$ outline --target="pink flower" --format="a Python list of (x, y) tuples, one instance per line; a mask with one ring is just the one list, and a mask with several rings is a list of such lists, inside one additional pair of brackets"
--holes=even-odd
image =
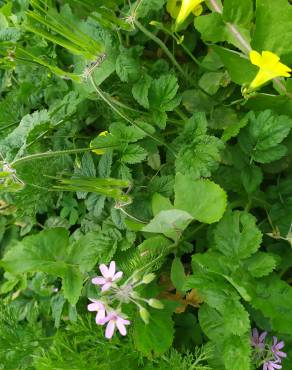
[(127, 332), (125, 325), (129, 325), (131, 321), (125, 319), (118, 315), (118, 313), (114, 311), (111, 311), (102, 321), (103, 324), (108, 323), (106, 328), (105, 335), (106, 339), (111, 339), (114, 333), (116, 326), (119, 331), (121, 335), (126, 336)]
[(282, 366), (277, 363), (277, 361), (268, 361), (266, 362), (265, 362), (263, 366), (263, 370), (269, 370), (282, 369)]
[(271, 349), (275, 356), (275, 358), (277, 361), (281, 361), (281, 358), (283, 358), (287, 357), (287, 355), (286, 353), (281, 351), (281, 350), (284, 346), (285, 345), (284, 341), (280, 341), (279, 343), (277, 337), (274, 336), (273, 339), (273, 344), (271, 348)]
[(116, 268), (115, 261), (111, 261), (111, 262), (108, 268), (105, 264), (100, 264), (99, 268), (103, 276), (99, 276), (92, 279), (92, 283), (96, 285), (101, 285), (103, 289), (101, 289), (103, 292), (107, 290), (112, 286), (113, 282), (121, 278), (123, 274), (123, 272), (122, 271), (116, 272)]
[(92, 312), (95, 311), (97, 312), (96, 319), (96, 323), (100, 325), (104, 324), (102, 322), (104, 319), (106, 315), (106, 311), (105, 307), (102, 302), (92, 299), (89, 298), (89, 300), (93, 303), (91, 303), (86, 307), (89, 309), (87, 310)]
[(265, 346), (264, 341), (267, 334), (267, 332), (264, 332), (259, 335), (257, 328), (254, 328), (252, 331), (251, 342), (252, 346), (256, 348), (263, 349), (264, 349)]

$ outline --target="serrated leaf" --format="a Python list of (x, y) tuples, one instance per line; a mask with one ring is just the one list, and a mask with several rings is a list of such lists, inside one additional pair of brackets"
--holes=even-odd
[(223, 356), (226, 370), (235, 370), (233, 369), (242, 370), (251, 370), (251, 355), (250, 336), (246, 335), (241, 337), (237, 336), (232, 336), (225, 339), (223, 345)]
[(168, 75), (163, 75), (157, 79), (153, 80), (151, 86), (149, 90), (149, 99), (150, 107), (163, 112), (172, 110), (179, 104), (179, 100), (177, 96), (177, 92), (179, 87), (177, 79), (173, 74), (166, 74)]
[(234, 23), (240, 25), (247, 25), (247, 27), (252, 20), (253, 16), (253, 1), (251, 0), (225, 0), (224, 2), (223, 13), (223, 17), (226, 22)]
[(140, 70), (140, 65), (138, 57), (139, 53), (140, 55), (141, 49), (139, 48), (133, 48), (131, 49), (121, 48), (120, 53), (116, 60), (116, 71), (120, 79), (124, 82), (128, 82), (131, 80), (136, 80), (139, 78)]
[(190, 213), (195, 220), (206, 223), (213, 223), (219, 221), (226, 209), (226, 194), (220, 186), (209, 180), (205, 180), (201, 179), (197, 180), (193, 180), (192, 178), (178, 173), (175, 180), (175, 200), (174, 204), (175, 208), (183, 210)]
[(287, 116), (281, 116), (274, 113), (270, 110), (266, 110), (256, 115), (250, 115), (250, 124), (240, 131), (239, 140), (240, 146), (244, 153), (248, 154), (252, 160), (262, 163), (268, 163), (279, 159), (284, 156), (287, 150), (285, 146), (280, 144), (289, 133), (292, 126), (292, 120)]
[(147, 156), (147, 152), (145, 149), (138, 145), (134, 144), (130, 144), (123, 152), (122, 155), (121, 160), (123, 163), (134, 164), (142, 162)]
[(258, 252), (245, 261), (245, 265), (252, 276), (260, 278), (269, 274), (274, 270), (277, 264), (277, 260), (276, 259), (272, 254), (262, 252)]
[(146, 109), (148, 109), (149, 105), (148, 92), (152, 82), (152, 78), (148, 75), (144, 74), (141, 79), (140, 79), (134, 84), (132, 88), (132, 92), (133, 96), (138, 103)]
[(247, 193), (252, 193), (256, 191), (261, 183), (263, 179), (263, 174), (261, 168), (253, 164), (249, 165), (248, 165), (241, 169), (240, 174), (241, 180), (244, 187)]
[(215, 244), (214, 247), (226, 256), (237, 260), (246, 258), (256, 252), (260, 246), (262, 239), (262, 234), (256, 225), (256, 218), (250, 214), (242, 211), (227, 212), (215, 228), (214, 237)]

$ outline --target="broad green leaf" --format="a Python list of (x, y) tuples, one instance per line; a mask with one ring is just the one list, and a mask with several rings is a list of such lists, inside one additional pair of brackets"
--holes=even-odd
[(191, 222), (193, 218), (189, 213), (179, 209), (173, 209), (171, 210), (161, 211), (151, 220), (149, 224), (143, 227), (142, 231), (156, 233), (162, 233), (166, 235), (169, 235), (172, 239), (177, 240), (182, 232)]
[(274, 270), (277, 264), (277, 262), (276, 258), (272, 254), (261, 252), (259, 251), (245, 261), (245, 266), (252, 276), (260, 278), (269, 274)]
[(292, 7), (288, 0), (257, 0), (256, 5), (256, 25), (253, 37), (252, 44), (253, 49), (260, 51), (267, 50), (275, 53), (279, 56), (283, 58), (286, 63), (292, 63), (292, 47), (291, 43), (292, 29)]
[(227, 212), (215, 228), (214, 236), (215, 248), (221, 252), (226, 256), (237, 260), (246, 258), (256, 252), (260, 246), (262, 239), (262, 234), (256, 225), (256, 218), (250, 214), (243, 211)]
[(169, 199), (170, 198), (167, 198), (158, 193), (155, 193), (152, 198), (152, 210), (155, 217), (160, 211), (170, 210), (174, 208)]
[(223, 17), (226, 22), (234, 23), (238, 25), (245, 25), (249, 26), (249, 24), (252, 20), (253, 16), (253, 1), (251, 0), (225, 0), (224, 2), (223, 13)]
[(174, 286), (178, 291), (182, 292), (185, 281), (186, 275), (185, 276), (184, 266), (181, 261), (180, 258), (176, 257), (173, 260), (171, 267), (171, 280)]
[(70, 266), (68, 266), (65, 271), (63, 278), (63, 285), (62, 283), (64, 293), (64, 297), (68, 300), (71, 305), (75, 305), (80, 297), (83, 283), (83, 278), (81, 273), (78, 268)]
[[(250, 36), (249, 30), (241, 25), (235, 25), (224, 21), (222, 14), (216, 12), (195, 18), (195, 26), (197, 30), (201, 33), (202, 39), (206, 42), (222, 42), (226, 41), (232, 44), (244, 52), (247, 52), (249, 48)], [(237, 35), (240, 34), (240, 37)]]
[(142, 1), (141, 4), (138, 0), (132, 4), (133, 9), (136, 9), (137, 7), (137, 14), (138, 18), (143, 18), (147, 16), (150, 12), (156, 12), (162, 8), (165, 2), (165, 0), (152, 0)]
[(292, 126), (292, 119), (287, 116), (280, 116), (274, 113), (270, 110), (266, 110), (256, 115), (250, 115), (250, 124), (240, 131), (239, 140), (240, 146), (244, 153), (248, 154), (252, 160), (262, 163), (268, 163), (279, 159), (284, 156), (287, 150), (284, 145), (280, 144), (289, 133)]
[(210, 95), (212, 95), (216, 94), (224, 80), (224, 73), (222, 72), (207, 72), (202, 75), (202, 76), (199, 81), (199, 86), (206, 92)]
[(241, 169), (240, 174), (240, 178), (241, 176), (242, 183), (247, 193), (252, 193), (256, 191), (261, 183), (263, 179), (263, 174), (261, 168), (253, 164), (249, 165), (248, 165)]
[(139, 55), (141, 52), (141, 48), (136, 47), (138, 48), (133, 48), (129, 49), (123, 48), (120, 49), (120, 53), (116, 60), (116, 71), (121, 81), (125, 82), (134, 81), (138, 79), (141, 72), (140, 71)]
[(237, 84), (241, 85), (250, 83), (256, 75), (259, 67), (252, 65), (249, 59), (244, 55), (240, 53), (221, 47), (213, 45), (213, 48), (220, 58), (222, 62), (225, 66), (229, 74), (232, 81)]
[(63, 276), (66, 266), (65, 259), (66, 261), (67, 250), (69, 239), (67, 230), (62, 228), (51, 229), (45, 230), (35, 235), (27, 236), (8, 251), (4, 256), (0, 264), (6, 270), (14, 274), (18, 274), (20, 273), (41, 271)]
[(150, 108), (163, 112), (172, 110), (178, 105), (180, 101), (179, 97), (177, 93), (179, 87), (177, 79), (173, 74), (165, 74), (157, 79), (153, 80), (149, 90), (149, 100)]
[(226, 370), (235, 370), (233, 369), (242, 370), (251, 370), (251, 355), (250, 336), (246, 335), (241, 337), (235, 335), (225, 339), (223, 345), (223, 356)]
[(209, 180), (200, 179), (196, 180), (178, 173), (175, 180), (175, 200), (174, 204), (175, 208), (181, 209), (191, 214), (195, 220), (205, 223), (213, 223), (219, 221), (225, 212), (226, 206), (226, 194), (220, 186)]
[(134, 324), (134, 330), (133, 334), (135, 347), (146, 356), (150, 356), (154, 354), (158, 356), (166, 352), (170, 347), (172, 343), (174, 336), (174, 324), (171, 317), (173, 311), (166, 308), (162, 310), (154, 309), (150, 309), (150, 319), (149, 324), (145, 324), (137, 314)]

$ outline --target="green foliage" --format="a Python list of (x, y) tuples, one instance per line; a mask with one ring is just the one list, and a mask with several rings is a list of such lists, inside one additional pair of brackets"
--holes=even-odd
[[(279, 76), (254, 90), (249, 87), (261, 67), (252, 64), (249, 57), (250, 50), (274, 52), (287, 67), (292, 62), (291, 35), (291, 6), (289, 0), (215, 0), (202, 2), (203, 11), (198, 17), (191, 12), (181, 25), (175, 24), (175, 10), (186, 2), (159, 0), (135, 1), (113, 0), (15, 1), (0, 1), (0, 245), (1, 260), (0, 287), (0, 368), (11, 370), (94, 369), (252, 370), (260, 367), (250, 342), (251, 328), (267, 331), (266, 349), (274, 336), (284, 341), (287, 354), (281, 365), (285, 369), (291, 367), (292, 326), (290, 316), (292, 305), (291, 281), (292, 261), (291, 217), (292, 211), (291, 170), (292, 80)], [(96, 323), (95, 316), (103, 311), (88, 312), (89, 299), (103, 302), (107, 315), (114, 312), (128, 321), (126, 334), (118, 318), (112, 338), (107, 339), (115, 318), (104, 324)], [(106, 278), (109, 289), (105, 290), (93, 279), (106, 272), (103, 264), (112, 266)], [(119, 273), (113, 279), (113, 260)], [(270, 60), (269, 71), (272, 75), (275, 64)]]

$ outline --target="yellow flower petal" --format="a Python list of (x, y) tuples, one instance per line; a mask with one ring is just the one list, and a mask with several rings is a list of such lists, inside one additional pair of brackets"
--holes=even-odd
[(171, 16), (171, 17), (175, 19), (178, 15), (180, 11), (180, 4), (179, 6), (177, 0), (168, 0), (166, 7), (166, 8), (168, 12)]
[[(103, 155), (105, 152), (105, 150), (101, 149), (95, 149), (91, 151), (98, 155)], [(105, 136), (109, 134), (108, 131), (103, 131), (97, 136)]]
[(193, 10), (193, 14), (196, 16), (200, 16), (202, 14), (203, 10), (203, 8), (201, 4), (199, 5)]
[(290, 77), (291, 69), (287, 66), (280, 62), (280, 58), (275, 54), (269, 51), (263, 51), (261, 56), (257, 51), (252, 50), (250, 53), (250, 59), (252, 64), (256, 65), (260, 68), (257, 74), (249, 86), (253, 89), (257, 88), (269, 81), (275, 78), (280, 77)]
[(252, 64), (259, 66), (261, 65), (262, 59), (261, 55), (256, 51), (252, 50), (249, 55), (250, 59)]
[(183, 23), (186, 19), (191, 13), (193, 11), (205, 0), (182, 0), (182, 3), (179, 14), (178, 15), (176, 20), (176, 24), (177, 26)]

